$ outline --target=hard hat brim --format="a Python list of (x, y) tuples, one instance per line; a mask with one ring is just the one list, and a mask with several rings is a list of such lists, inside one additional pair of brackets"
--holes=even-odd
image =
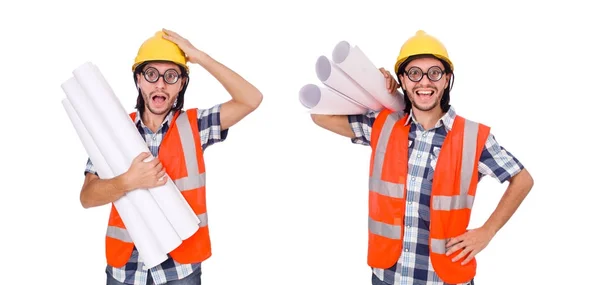
[(406, 62), (407, 59), (413, 56), (424, 55), (429, 55), (447, 63), (450, 67), (451, 71), (454, 72), (454, 67), (452, 61), (448, 58), (442, 55), (436, 54), (432, 54), (424, 53), (422, 54), (413, 54), (402, 58), (397, 60), (394, 68), (395, 74), (398, 74), (399, 70), (399, 68), (402, 64)]

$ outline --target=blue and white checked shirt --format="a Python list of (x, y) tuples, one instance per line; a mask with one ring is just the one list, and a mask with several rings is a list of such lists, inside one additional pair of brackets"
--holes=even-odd
[[(135, 248), (127, 264), (120, 268), (114, 268), (107, 265), (106, 272), (122, 283), (138, 285), (143, 285), (147, 284), (149, 275), (153, 280), (155, 284), (165, 284), (167, 281), (178, 280), (183, 278), (200, 269), (200, 263), (194, 264), (179, 264), (170, 257), (161, 264), (153, 268), (147, 268), (139, 258), (137, 250)], [(198, 110), (198, 125), (200, 132), (201, 143), (203, 151), (209, 146), (215, 143), (224, 141), (227, 136), (228, 130), (222, 130), (220, 122), (220, 111), (221, 105), (219, 104), (207, 109)], [(157, 158), (160, 145), (164, 135), (167, 131), (174, 116), (173, 112), (169, 113), (156, 133), (154, 133), (141, 121), (139, 112), (137, 112), (135, 123), (140, 134), (145, 140), (152, 154)], [(85, 173), (96, 173), (91, 161), (88, 157)]]
[[(448, 132), (452, 127), (456, 114), (455, 110), (451, 107), (436, 124), (433, 129), (427, 130), (412, 118), (412, 111), (406, 124), (411, 124), (409, 136), (409, 156), (407, 182), (407, 192), (403, 251), (397, 263), (389, 269), (372, 268), (375, 276), (389, 285), (444, 285), (433, 269), (429, 255), (429, 210), (433, 173), (442, 143)], [(490, 176), (503, 183), (523, 169), (523, 165), (510, 153), (497, 143), (494, 137), (491, 133), (486, 142), (479, 164), (479, 179), (486, 175)], [(355, 136), (351, 142), (362, 145), (369, 145), (373, 123), (378, 113), (370, 112), (363, 115), (350, 115), (348, 119)]]

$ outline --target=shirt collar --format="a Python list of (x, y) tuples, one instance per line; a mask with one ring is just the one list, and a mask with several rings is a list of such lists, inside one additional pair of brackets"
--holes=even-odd
[[(452, 127), (454, 121), (456, 117), (456, 113), (454, 107), (450, 106), (449, 110), (441, 117), (435, 125), (434, 128), (437, 128), (443, 126), (445, 127), (446, 131), (450, 131)], [(405, 126), (414, 121), (413, 113), (412, 109), (411, 109), (408, 115), (408, 117), (406, 121)], [(416, 121), (414, 122), (418, 124)]]

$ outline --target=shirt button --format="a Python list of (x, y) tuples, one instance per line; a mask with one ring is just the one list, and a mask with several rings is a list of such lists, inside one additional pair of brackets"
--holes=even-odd
[(406, 225), (407, 228), (410, 228), (410, 225)]
[(417, 157), (420, 158), (421, 156), (421, 154), (418, 154)]
[(408, 252), (410, 250), (407, 248), (405, 248), (405, 252)]
[(412, 181), (416, 181), (414, 180), (417, 178), (413, 177), (411, 179)]

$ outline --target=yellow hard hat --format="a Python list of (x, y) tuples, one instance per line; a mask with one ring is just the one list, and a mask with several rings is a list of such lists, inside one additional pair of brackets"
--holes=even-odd
[(175, 43), (163, 38), (164, 33), (163, 31), (159, 31), (142, 43), (135, 58), (132, 68), (132, 72), (143, 62), (155, 60), (168, 61), (178, 64), (184, 68), (189, 74), (189, 68), (187, 65), (187, 61), (184, 53)]
[(414, 36), (410, 38), (405, 42), (401, 48), (400, 52), (395, 65), (395, 72), (397, 75), (399, 67), (408, 57), (416, 55), (426, 54), (430, 54), (448, 63), (452, 71), (455, 69), (452, 62), (449, 58), (448, 53), (444, 45), (436, 38), (426, 33), (422, 30), (418, 30)]

